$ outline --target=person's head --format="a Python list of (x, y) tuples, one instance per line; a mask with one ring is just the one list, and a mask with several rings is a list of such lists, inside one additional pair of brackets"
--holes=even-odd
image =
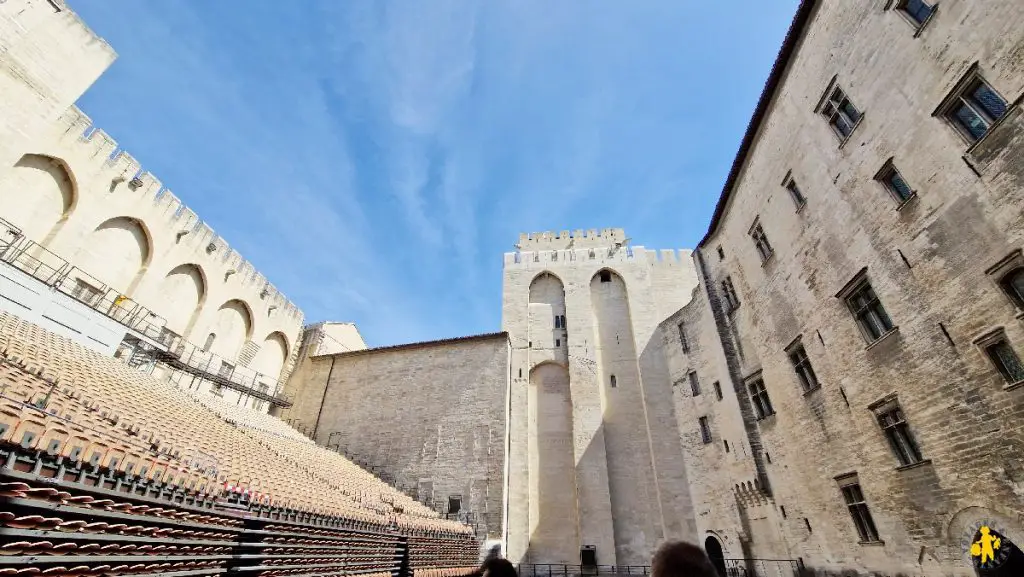
[(486, 560), (480, 567), (478, 574), (484, 577), (517, 577), (517, 573), (512, 563), (505, 559), (494, 557)]
[(689, 543), (678, 541), (670, 541), (661, 545), (653, 556), (651, 571), (652, 577), (720, 577), (704, 551), (699, 547)]

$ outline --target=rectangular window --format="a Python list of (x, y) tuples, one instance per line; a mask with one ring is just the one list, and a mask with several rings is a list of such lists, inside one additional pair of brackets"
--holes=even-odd
[(721, 401), (723, 399), (723, 395), (720, 383), (717, 381), (713, 383), (713, 388), (714, 388), (717, 400)]
[(679, 337), (681, 346), (684, 353), (689, 353), (690, 349), (686, 335), (685, 327), (685, 323), (678, 323), (678, 329)]
[(721, 283), (722, 290), (726, 305), (727, 312), (730, 312), (736, 309), (740, 304), (739, 300), (732, 282), (731, 277), (727, 276)]
[(902, 0), (897, 7), (919, 26), (923, 25), (932, 14), (934, 7), (930, 5), (922, 0)]
[(711, 433), (708, 421), (708, 417), (703, 416), (699, 418), (699, 423), (702, 441), (705, 444), (710, 444), (712, 441)]
[(795, 181), (792, 177), (788, 176), (787, 177), (784, 182), (785, 187), (789, 193), (798, 211), (806, 205), (806, 200)]
[(901, 466), (911, 465), (922, 461), (922, 457), (915, 441), (909, 429), (899, 404), (890, 404), (875, 412), (878, 422)]
[(1024, 381), (1024, 369), (1018, 356), (1007, 340), (1003, 337), (985, 346), (985, 351), (1006, 382), (1012, 384)]
[(555, 315), (554, 318), (554, 328), (559, 329), (557, 328), (561, 328), (561, 319), (559, 315)]
[(788, 351), (788, 355), (791, 362), (797, 375), (804, 392), (808, 392), (821, 387), (818, 381), (812, 365), (802, 344), (798, 343)]
[(764, 232), (759, 220), (755, 219), (754, 223), (751, 227), (749, 233), (754, 242), (757, 251), (760, 257), (762, 263), (766, 262), (773, 254), (773, 250)]
[(847, 305), (860, 327), (865, 338), (869, 343), (875, 341), (893, 329), (894, 327), (882, 304), (876, 295), (867, 279), (863, 279), (846, 298)]
[(764, 383), (760, 376), (749, 381), (747, 385), (751, 400), (758, 420), (763, 419), (774, 414), (774, 410)]
[(689, 371), (689, 379), (693, 396), (699, 396), (701, 392), (698, 379), (697, 373), (694, 371)]
[(861, 542), (879, 542), (879, 536), (869, 509), (856, 476), (840, 481), (840, 489), (857, 531)]
[(450, 495), (448, 501), (448, 514), (458, 514), (461, 510), (461, 501), (462, 499), (461, 495)]
[(902, 205), (916, 195), (916, 192), (911, 188), (898, 170), (893, 164), (890, 158), (876, 175), (875, 179), (882, 184), (898, 204)]
[(826, 119), (840, 141), (845, 141), (850, 135), (862, 116), (861, 112), (855, 107), (839, 87), (834, 87), (821, 109), (821, 113)]
[(1007, 101), (999, 94), (980, 76), (974, 74), (966, 83), (962, 83), (960, 88), (954, 92), (943, 110), (942, 115), (972, 144), (986, 134), (993, 124), (1004, 116), (1007, 111)]

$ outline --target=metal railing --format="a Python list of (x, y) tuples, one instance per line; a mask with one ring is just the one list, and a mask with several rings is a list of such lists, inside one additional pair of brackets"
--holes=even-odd
[(573, 577), (583, 575), (650, 575), (650, 566), (587, 565), (553, 564), (533, 564), (523, 563), (516, 565), (517, 572), (520, 577)]
[[(589, 575), (614, 575), (618, 576), (650, 574), (650, 566), (579, 565), (559, 564), (523, 564), (516, 565), (517, 572), (520, 577), (573, 577)], [(711, 559), (720, 573), (724, 570), (722, 577), (795, 577), (799, 575), (800, 563), (796, 560), (742, 559)]]
[(240, 392), (243, 397), (253, 397), (284, 408), (292, 405), (291, 399), (280, 391), (280, 383), (273, 378), (203, 350), (167, 328), (165, 319), (92, 275), (24, 236), (19, 228), (0, 217), (0, 260), (20, 270), (48, 286), (117, 322), (151, 342), (145, 349), (153, 355), (155, 360), (203, 379)]

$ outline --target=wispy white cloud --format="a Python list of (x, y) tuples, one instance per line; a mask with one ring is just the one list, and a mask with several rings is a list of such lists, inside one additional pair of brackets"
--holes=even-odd
[(622, 226), (648, 246), (684, 246), (698, 240), (796, 1), (749, 4), (741, 12), (717, 3), (685, 4), (668, 0), (641, 3), (520, 1), (479, 3), (445, 0), (249, 2), (241, 13), (233, 4), (175, 0), (77, 0), (75, 9), (122, 54), (114, 69), (83, 99), (85, 109), (305, 310), (311, 320), (355, 320), (373, 345), (495, 330), (500, 326), (501, 253), (509, 250), (519, 231)]

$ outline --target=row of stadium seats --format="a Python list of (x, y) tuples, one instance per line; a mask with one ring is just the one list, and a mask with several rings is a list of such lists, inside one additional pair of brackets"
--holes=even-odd
[(334, 452), (318, 447), (285, 425), (238, 413), (240, 408), (213, 410), (187, 393), (8, 314), (0, 315), (0, 501), (0, 575), (85, 575), (155, 573), (187, 576), (223, 573), (244, 566), (249, 575), (363, 575), (381, 577), (401, 574), (446, 577), (469, 574), (475, 564), (479, 545), (469, 527), (446, 519)]

